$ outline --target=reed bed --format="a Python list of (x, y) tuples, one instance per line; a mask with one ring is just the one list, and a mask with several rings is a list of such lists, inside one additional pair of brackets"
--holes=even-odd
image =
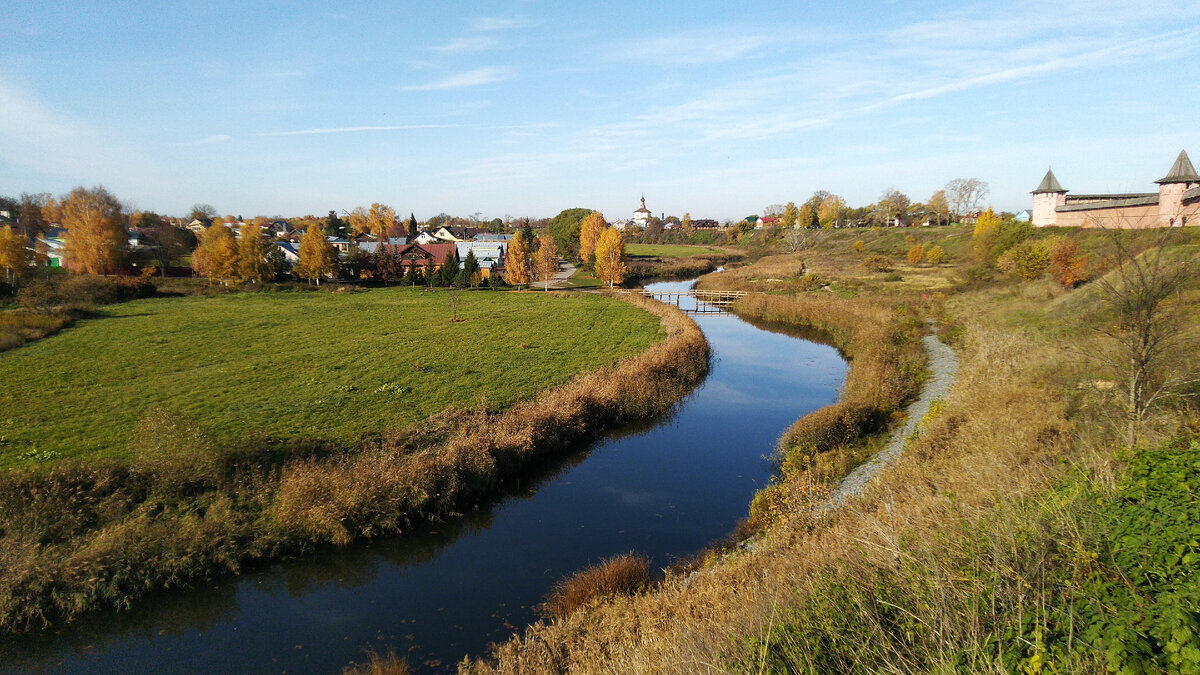
[(252, 437), (235, 446), (222, 446), (205, 437), (195, 422), (159, 411), (143, 422), (153, 443), (130, 462), (97, 459), (60, 461), (44, 467), (10, 469), (0, 476), (0, 630), (25, 630), (105, 607), (127, 608), (148, 592), (187, 584), (212, 575), (235, 572), (248, 562), (302, 552), (322, 543), (341, 545), (358, 538), (403, 531), (415, 521), (452, 515), (457, 510), (490, 499), (539, 460), (572, 448), (617, 424), (665, 412), (701, 380), (708, 369), (709, 348), (696, 324), (676, 309), (639, 297), (626, 300), (660, 317), (666, 337), (636, 357), (584, 375), (505, 410), (451, 409), (407, 430), (381, 434), (346, 452), (323, 442), (299, 439), (283, 445)]

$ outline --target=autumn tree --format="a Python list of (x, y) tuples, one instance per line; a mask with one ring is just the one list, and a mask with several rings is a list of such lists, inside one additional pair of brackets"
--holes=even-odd
[(505, 280), (508, 284), (519, 287), (531, 282), (531, 275), (530, 264), (532, 237), (523, 229), (514, 236), (509, 245), (505, 258)]
[(944, 195), (947, 201), (950, 214), (955, 218), (960, 220), (962, 216), (974, 213), (989, 194), (990, 190), (988, 183), (977, 178), (958, 178), (948, 182), (944, 190)]
[(263, 240), (261, 228), (252, 222), (243, 224), (239, 231), (237, 263), (237, 275), (240, 280), (260, 283), (269, 279), (271, 274), (265, 260), (266, 246)]
[(787, 229), (794, 228), (800, 223), (800, 216), (801, 212), (794, 202), (788, 201), (780, 218), (780, 227)]
[(911, 245), (907, 253), (907, 260), (910, 265), (915, 266), (919, 265), (925, 258), (926, 252), (924, 246), (919, 242)]
[(939, 245), (935, 244), (926, 251), (925, 258), (926, 262), (933, 265), (941, 264), (945, 259), (945, 250)]
[(614, 228), (607, 228), (601, 235), (596, 246), (595, 257), (595, 275), (597, 279), (608, 283), (610, 288), (624, 281), (628, 272), (625, 260), (625, 244), (623, 234)]
[(150, 237), (156, 247), (154, 251), (161, 270), (161, 274), (165, 277), (169, 267), (193, 249), (197, 243), (195, 235), (189, 230), (179, 228), (164, 222), (156, 226), (151, 230)]
[(4, 271), (6, 282), (11, 286), (19, 276), (23, 275), (29, 268), (30, 260), (30, 253), (27, 247), (25, 237), (18, 236), (10, 226), (0, 227), (0, 266)]
[(977, 221), (973, 231), (972, 240), (972, 249), (977, 262), (982, 265), (988, 265), (991, 259), (991, 252), (999, 224), (999, 219), (990, 206), (987, 211), (981, 214)]
[(938, 226), (947, 223), (949, 208), (945, 191), (943, 190), (937, 190), (927, 201), (925, 207), (926, 213)]
[(684, 233), (690, 235), (693, 231), (693, 222), (689, 212), (685, 212), (680, 222), (680, 226)]
[(31, 236), (46, 231), (50, 222), (46, 218), (44, 207), (49, 203), (53, 202), (53, 197), (48, 193), (21, 193), (17, 214), (22, 235)]
[(346, 220), (352, 233), (356, 235), (370, 231), (369, 220), (366, 208), (361, 206), (356, 206), (349, 214)]
[(580, 258), (586, 263), (593, 261), (597, 243), (601, 234), (608, 226), (602, 213), (594, 211), (582, 219), (580, 233)]
[(64, 255), (73, 270), (94, 274), (105, 274), (116, 269), (129, 238), (122, 224), (122, 208), (118, 199), (100, 185), (89, 190), (79, 186), (69, 193), (62, 203), (62, 225), (68, 229), (64, 250)]
[(881, 224), (892, 225), (899, 218), (907, 214), (907, 210), (911, 202), (905, 194), (893, 188), (888, 188), (880, 197), (877, 203), (878, 214)]
[(1079, 248), (1074, 240), (1064, 237), (1054, 237), (1048, 243), (1050, 254), (1050, 261), (1049, 272), (1052, 278), (1064, 288), (1071, 289), (1088, 278), (1087, 269), (1088, 265), (1087, 258), (1080, 254)]
[(221, 222), (215, 222), (201, 233), (197, 247), (193, 253), (191, 266), (194, 271), (212, 281), (219, 280), (226, 280), (235, 276), (238, 270), (238, 250), (235, 238), (231, 230)]
[(821, 227), (827, 229), (839, 226), (841, 222), (842, 214), (846, 207), (846, 201), (840, 196), (833, 194), (828, 194), (821, 202), (818, 208), (818, 221)]
[[(298, 277), (313, 281), (319, 286), (322, 278), (326, 278), (334, 272), (337, 259), (337, 249), (327, 241), (325, 232), (319, 227), (309, 227), (302, 239), (299, 251), (299, 261), (294, 268), (294, 272)], [(330, 211), (330, 216), (336, 220), (336, 214)]]
[(533, 257), (533, 270), (535, 278), (544, 282), (544, 288), (548, 291), (550, 281), (558, 271), (558, 253), (556, 243), (552, 237), (543, 235), (537, 239), (537, 249)]

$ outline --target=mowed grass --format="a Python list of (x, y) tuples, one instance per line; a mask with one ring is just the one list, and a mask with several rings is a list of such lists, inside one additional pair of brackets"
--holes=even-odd
[(630, 257), (690, 257), (720, 255), (728, 255), (730, 251), (714, 246), (707, 246), (672, 244), (626, 244), (626, 254)]
[(319, 438), (350, 444), (363, 433), (412, 424), (451, 405), (499, 407), (641, 351), (662, 336), (657, 317), (607, 297), (533, 293), (458, 292), (457, 321), (451, 322), (451, 293), (396, 288), (338, 295), (325, 293), (257, 294), (141, 300), (107, 307), (63, 333), (0, 354), (0, 467), (90, 453), (124, 457), (134, 429), (148, 408), (161, 407), (190, 416), (220, 441), (259, 432), (274, 438)]

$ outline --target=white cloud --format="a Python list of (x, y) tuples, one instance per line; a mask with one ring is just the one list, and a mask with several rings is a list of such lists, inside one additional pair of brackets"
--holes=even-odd
[(442, 79), (419, 85), (406, 86), (401, 89), (408, 91), (429, 91), (446, 90), (484, 85), (508, 80), (515, 77), (510, 69), (497, 67), (483, 67), (448, 76)]

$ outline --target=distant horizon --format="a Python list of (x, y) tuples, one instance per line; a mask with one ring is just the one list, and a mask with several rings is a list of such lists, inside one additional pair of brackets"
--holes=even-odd
[(988, 203), (998, 211), (1020, 212), (1049, 166), (1067, 189), (1077, 193), (1150, 192), (1181, 150), (1200, 154), (1200, 7), (1167, 2), (1023, 2), (965, 6), (938, 2), (888, 3), (868, 8), (703, 2), (664, 4), (653, 12), (630, 2), (581, 7), (527, 2), (402, 6), (386, 3), (339, 13), (320, 3), (297, 4), (280, 13), (223, 1), (196, 7), (131, 2), (89, 6), (5, 1), (11, 34), (0, 50), (0, 194), (65, 193), (76, 186), (103, 185), (134, 209), (182, 217), (197, 203), (210, 203), (223, 215), (298, 217), (384, 202), (406, 216), (549, 217), (574, 206), (601, 210), (610, 221), (630, 217), (644, 194), (651, 213), (735, 221), (777, 203), (803, 202), (817, 189), (839, 194), (853, 207), (865, 206), (893, 187), (920, 203), (953, 178), (978, 178), (990, 184)]

